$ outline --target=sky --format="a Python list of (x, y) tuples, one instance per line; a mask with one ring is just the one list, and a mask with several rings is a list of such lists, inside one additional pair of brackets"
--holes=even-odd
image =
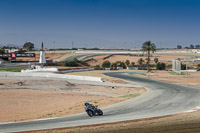
[(159, 48), (174, 48), (178, 45), (187, 46), (191, 44), (197, 45), (200, 44), (200, 0), (0, 0), (0, 46), (12, 44), (21, 46), (26, 42), (33, 42), (38, 49), (43, 41), (46, 48), (64, 48), (81, 47), (92, 48), (96, 47), (101, 48), (109, 48), (113, 49), (120, 48), (140, 48), (144, 42), (149, 40)]

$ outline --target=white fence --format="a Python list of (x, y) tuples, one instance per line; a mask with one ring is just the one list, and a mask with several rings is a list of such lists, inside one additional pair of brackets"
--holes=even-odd
[(31, 69), (21, 70), (22, 73), (28, 72), (32, 72), (43, 71), (47, 71), (51, 72), (49, 71), (53, 72), (57, 72), (59, 70), (56, 68), (39, 68), (35, 69)]
[(62, 74), (46, 73), (33, 73), (29, 72), (31, 73), (27, 73), (11, 72), (0, 72), (0, 76), (3, 77), (1, 76), (8, 77), (40, 77), (55, 78), (70, 79), (78, 80), (82, 80), (93, 81), (102, 82), (101, 77), (96, 77), (84, 76), (70, 75)]

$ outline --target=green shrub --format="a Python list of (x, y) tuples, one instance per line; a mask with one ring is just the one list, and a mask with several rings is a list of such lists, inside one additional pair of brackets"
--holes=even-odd
[(100, 65), (96, 65), (96, 66), (93, 67), (95, 68), (100, 68)]
[(75, 67), (79, 66), (77, 62), (78, 61), (73, 60), (75, 61), (69, 61), (65, 62), (65, 66), (71, 67)]
[(112, 67), (116, 68), (119, 67), (121, 67), (126, 68), (126, 64), (125, 63), (121, 61), (118, 61), (114, 63), (113, 62)]
[(158, 62), (156, 66), (156, 69), (161, 70), (165, 70), (166, 66), (166, 64), (164, 63)]
[(144, 60), (141, 58), (137, 61), (140, 66), (143, 64)]
[(108, 61), (104, 61), (102, 65), (103, 68), (109, 68), (111, 65), (112, 64)]
[(128, 60), (125, 61), (126, 66), (129, 66), (130, 65), (130, 61)]
[(200, 71), (200, 64), (197, 65), (197, 70)]
[(131, 66), (130, 64), (131, 67), (135, 66), (135, 62), (131, 62)]
[(186, 70), (186, 64), (182, 64), (181, 62), (181, 70)]
[(158, 58), (154, 58), (154, 62), (157, 64), (159, 60)]

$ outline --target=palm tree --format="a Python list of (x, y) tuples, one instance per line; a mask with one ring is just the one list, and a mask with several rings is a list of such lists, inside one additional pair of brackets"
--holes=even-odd
[(142, 48), (143, 52), (146, 52), (147, 54), (147, 72), (149, 72), (149, 68), (150, 58), (150, 52), (152, 51), (153, 54), (156, 50), (156, 47), (154, 43), (151, 43), (151, 41), (146, 41), (145, 43), (144, 41)]

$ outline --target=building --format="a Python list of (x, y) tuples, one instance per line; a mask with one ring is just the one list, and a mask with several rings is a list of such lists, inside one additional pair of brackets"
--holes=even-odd
[(12, 53), (20, 51), (19, 50), (19, 48), (10, 48), (8, 49), (4, 49), (5, 53)]

